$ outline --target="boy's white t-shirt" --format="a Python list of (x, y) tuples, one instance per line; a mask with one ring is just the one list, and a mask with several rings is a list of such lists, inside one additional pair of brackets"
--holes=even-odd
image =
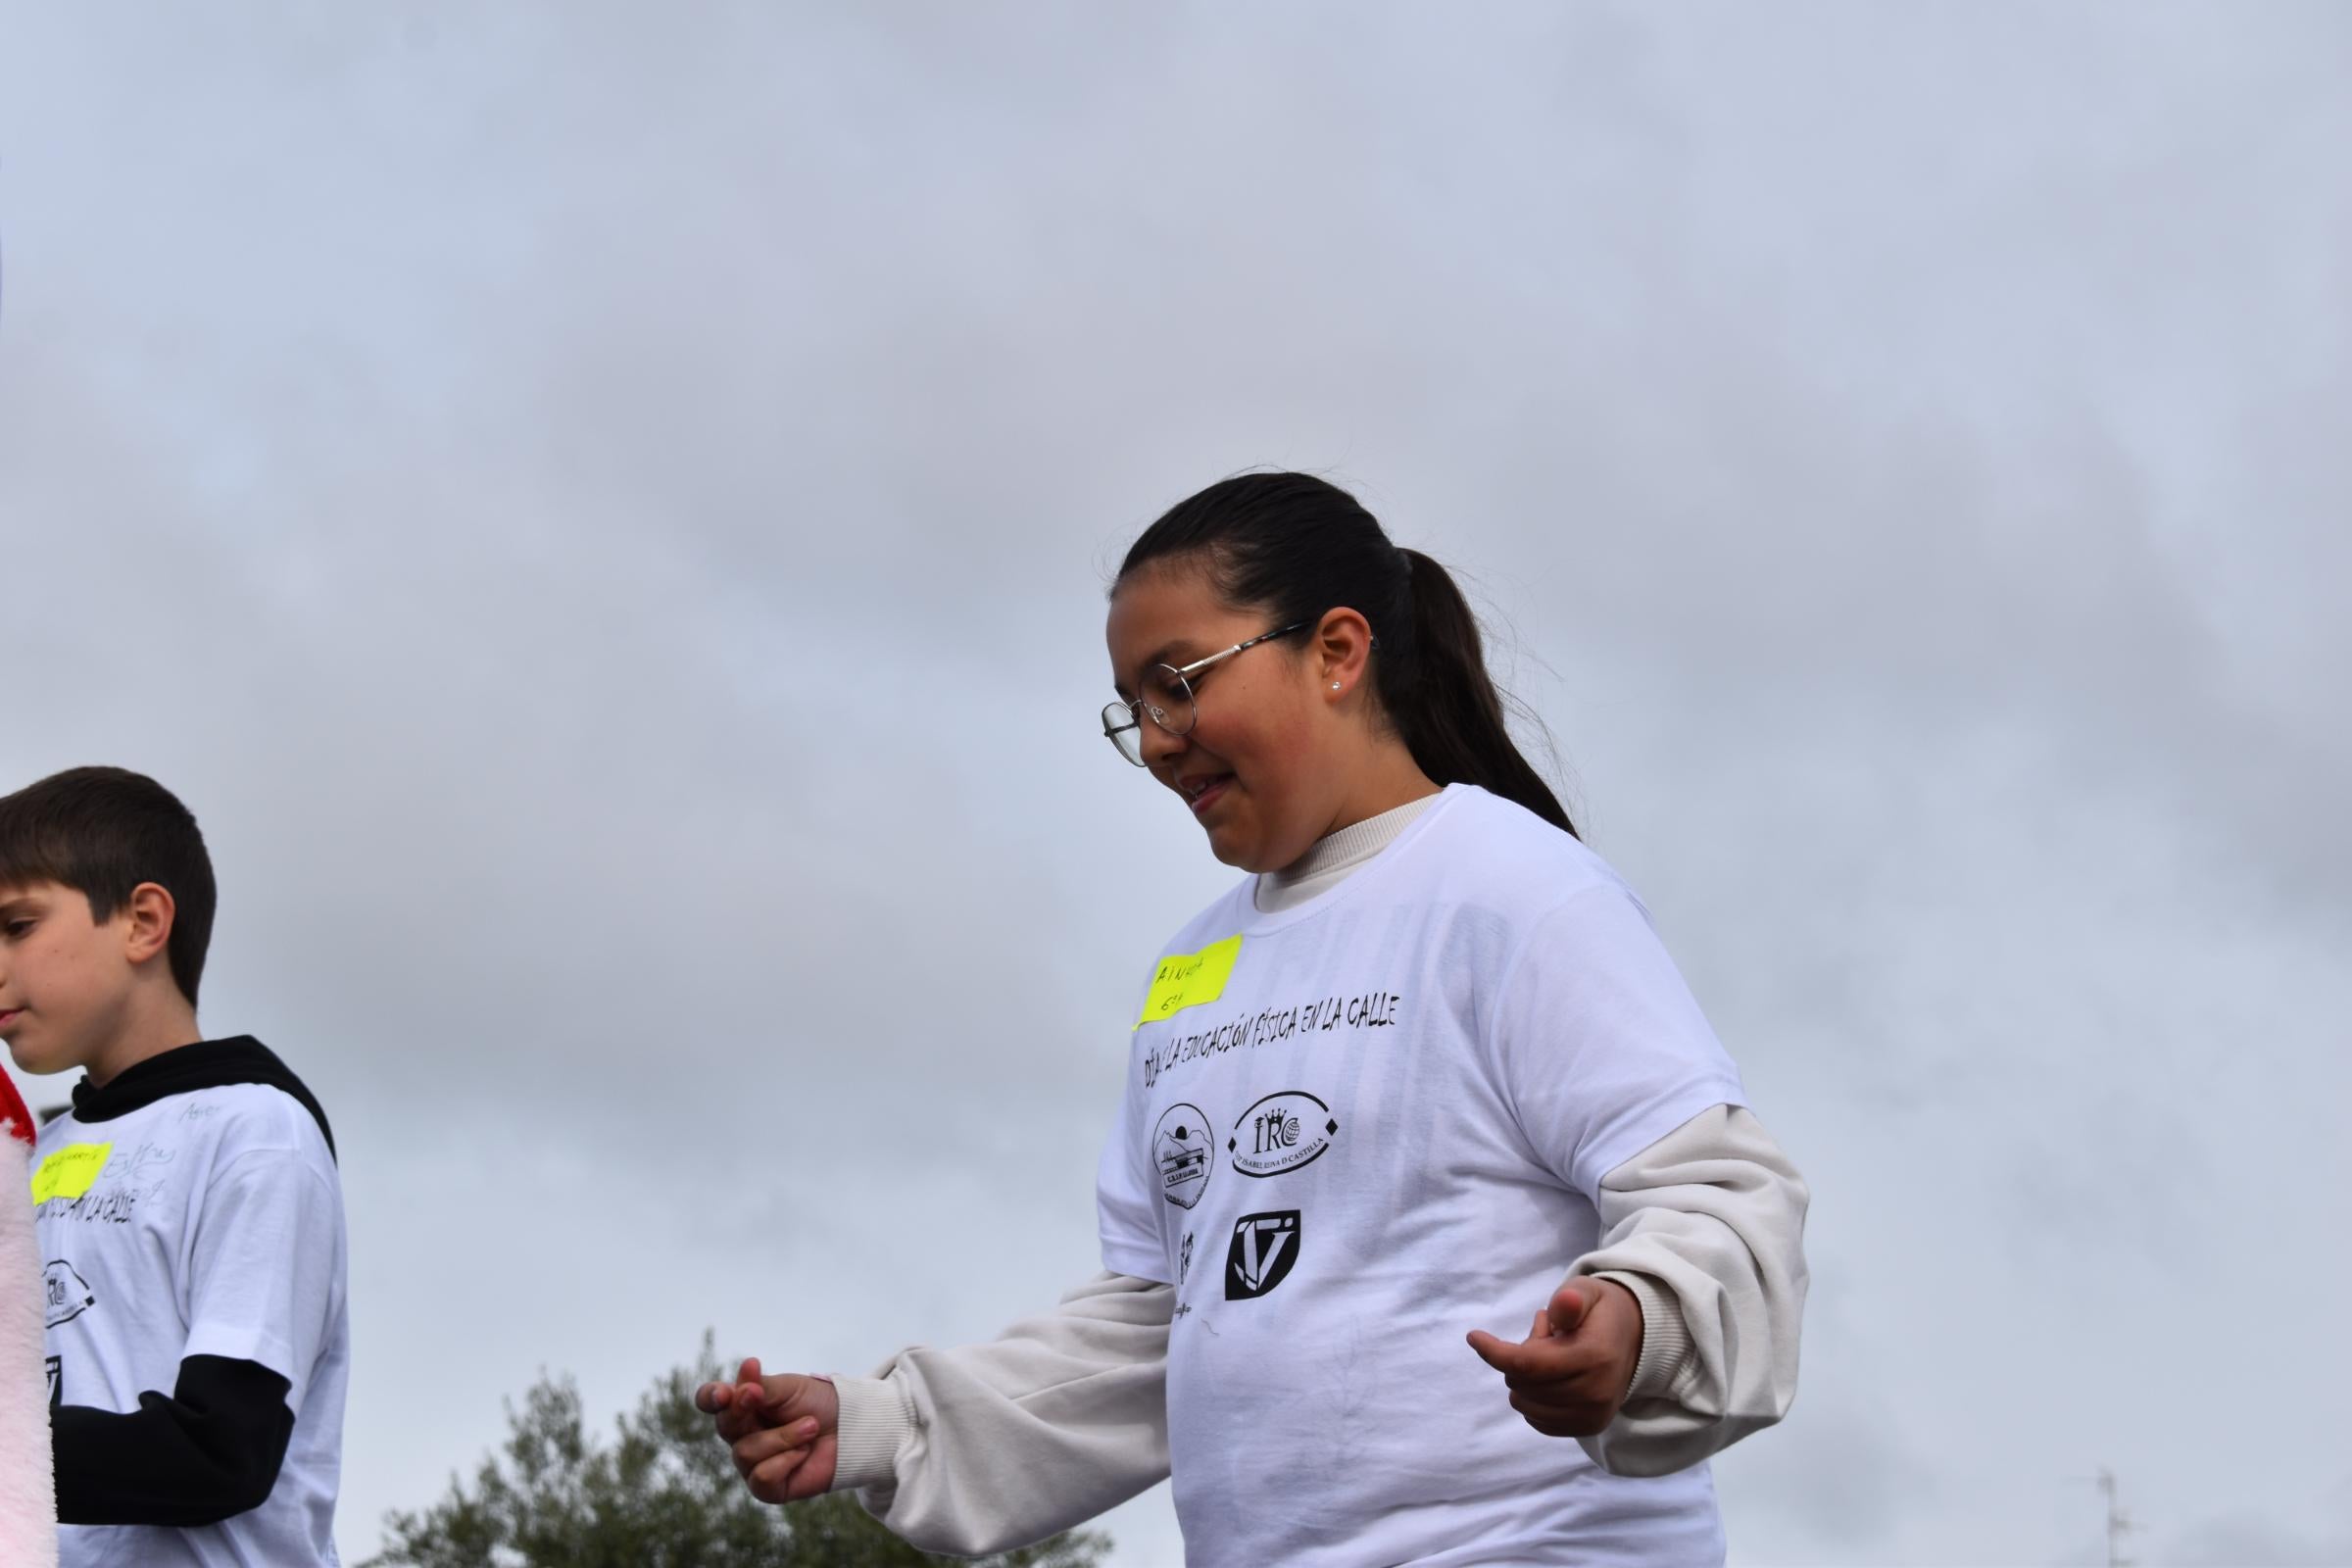
[(1453, 786), (1378, 857), (1327, 894), (1276, 914), (1256, 910), (1248, 879), (1176, 935), (1155, 974), (1133, 1039), (1128, 1088), (1099, 1176), (1104, 1266), (1178, 1287), (1167, 1372), (1174, 1498), (1191, 1561), (1208, 1564), (1692, 1564), (1722, 1560), (1724, 1540), (1705, 1466), (1651, 1480), (1608, 1475), (1574, 1441), (1538, 1435), (1510, 1405), (1503, 1381), (1464, 1341), (1474, 1327), (1519, 1342), (1577, 1258), (1599, 1243), (1595, 1194), (1605, 1173), (1711, 1105), (1745, 1103), (1740, 1079), (1632, 893), (1596, 855), (1530, 812), (1475, 787)]
[(61, 1568), (308, 1568), (338, 1563), (332, 1536), (348, 1361), (345, 1231), (337, 1170), (318, 1123), (295, 1098), (266, 1084), (236, 1083), (179, 1093), (97, 1123), (63, 1114), (41, 1130), (35, 1156), (36, 1217), (44, 1273), (52, 1401), (130, 1413), (144, 1391), (173, 1392), (182, 1357), (202, 1354), (254, 1361), (287, 1378), (295, 1425), (275, 1485), (260, 1507), (206, 1527), (62, 1526)]

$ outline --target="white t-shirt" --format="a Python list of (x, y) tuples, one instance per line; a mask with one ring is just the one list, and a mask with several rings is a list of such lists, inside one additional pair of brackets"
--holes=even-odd
[(1099, 1206), (1105, 1267), (1179, 1287), (1167, 1369), (1174, 1498), (1191, 1561), (1207, 1564), (1694, 1564), (1721, 1560), (1724, 1543), (1706, 1467), (1649, 1480), (1611, 1476), (1573, 1441), (1538, 1435), (1509, 1405), (1503, 1382), (1464, 1342), (1473, 1327), (1517, 1341), (1599, 1232), (1594, 1197), (1603, 1174), (1713, 1104), (1745, 1102), (1740, 1079), (1629, 889), (1591, 850), (1527, 811), (1474, 787), (1453, 786), (1378, 857), (1330, 892), (1283, 912), (1260, 913), (1247, 879), (1175, 936), (1146, 997), (1121, 1111), (1100, 1168)]
[(61, 1529), (62, 1568), (302, 1568), (338, 1563), (331, 1533), (349, 1355), (344, 1216), (337, 1171), (318, 1123), (296, 1099), (267, 1084), (237, 1083), (175, 1094), (98, 1123), (62, 1115), (41, 1130), (35, 1159), (36, 1227), (45, 1272), (48, 1352), (56, 1402), (133, 1412), (142, 1391), (173, 1392), (182, 1358), (200, 1354), (254, 1361), (287, 1378), (295, 1424), (274, 1489), (261, 1506), (205, 1527), (68, 1526)]

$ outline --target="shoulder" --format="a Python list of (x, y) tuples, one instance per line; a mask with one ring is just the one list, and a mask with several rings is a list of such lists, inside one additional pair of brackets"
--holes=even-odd
[(307, 1107), (289, 1092), (266, 1083), (237, 1083), (198, 1090), (172, 1098), (173, 1118), (213, 1144), (213, 1164), (217, 1170), (251, 1156), (260, 1164), (273, 1154), (288, 1165), (309, 1168), (334, 1181), (334, 1161), (318, 1121)]
[(1484, 908), (1513, 924), (1536, 922), (1572, 901), (1602, 893), (1640, 906), (1624, 879), (1591, 847), (1521, 807), (1474, 786), (1456, 786), (1430, 816), (1424, 854), (1417, 857), (1414, 877), (1436, 901)]

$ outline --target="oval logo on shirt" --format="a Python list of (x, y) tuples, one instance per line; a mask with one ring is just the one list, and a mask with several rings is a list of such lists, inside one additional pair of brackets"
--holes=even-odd
[(1161, 1194), (1171, 1202), (1189, 1209), (1197, 1203), (1209, 1178), (1213, 1134), (1205, 1116), (1198, 1107), (1181, 1102), (1164, 1112), (1155, 1129), (1152, 1146), (1154, 1163), (1159, 1173)]
[(95, 1294), (68, 1261), (51, 1259), (45, 1266), (43, 1277), (45, 1311), (45, 1327), (57, 1327), (72, 1320), (96, 1303)]
[(1243, 1113), (1228, 1139), (1228, 1150), (1234, 1168), (1246, 1175), (1262, 1178), (1288, 1173), (1310, 1163), (1329, 1148), (1340, 1130), (1326, 1103), (1304, 1091), (1286, 1091), (1265, 1097)]

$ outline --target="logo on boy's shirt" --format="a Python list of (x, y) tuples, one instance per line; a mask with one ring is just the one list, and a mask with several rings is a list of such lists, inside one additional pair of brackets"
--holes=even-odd
[(1290, 1274), (1298, 1258), (1301, 1238), (1301, 1217), (1298, 1209), (1246, 1215), (1236, 1222), (1226, 1264), (1225, 1296), (1228, 1300), (1251, 1299), (1268, 1294)]
[(1303, 1091), (1284, 1091), (1261, 1099), (1237, 1121), (1227, 1146), (1235, 1169), (1248, 1176), (1262, 1178), (1286, 1173), (1309, 1164), (1330, 1147), (1340, 1128), (1325, 1102)]
[(43, 1276), (45, 1327), (55, 1327), (70, 1321), (94, 1304), (96, 1298), (87, 1284), (70, 1264), (63, 1260), (51, 1260), (45, 1266)]
[(1211, 1152), (1209, 1122), (1195, 1105), (1179, 1102), (1161, 1115), (1152, 1142), (1154, 1163), (1159, 1172), (1162, 1195), (1171, 1202), (1189, 1209), (1197, 1203), (1208, 1181)]

